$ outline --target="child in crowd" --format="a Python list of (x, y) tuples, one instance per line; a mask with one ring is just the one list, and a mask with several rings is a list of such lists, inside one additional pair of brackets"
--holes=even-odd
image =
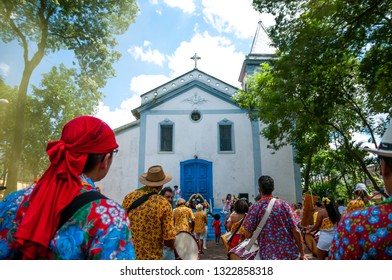
[(220, 220), (220, 216), (219, 214), (215, 214), (214, 216), (214, 220), (212, 224), (213, 228), (214, 226), (214, 231), (215, 235), (216, 245), (219, 245), (220, 243), (221, 232), (221, 228), (222, 224)]

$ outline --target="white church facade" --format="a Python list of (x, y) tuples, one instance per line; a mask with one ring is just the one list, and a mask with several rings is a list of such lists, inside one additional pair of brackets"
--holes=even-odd
[[(277, 151), (268, 148), (268, 141), (260, 134), (262, 123), (250, 120), (246, 111), (238, 106), (231, 98), (239, 89), (198, 69), (196, 62), (194, 69), (142, 95), (141, 106), (131, 111), (137, 120), (114, 130), (119, 147), (119, 151), (106, 178), (99, 182), (104, 194), (121, 203), (126, 194), (141, 186), (138, 179), (152, 165), (162, 165), (164, 171), (172, 175), (174, 179), (165, 186), (178, 185), (182, 191), (182, 196), (187, 200), (193, 193), (200, 193), (216, 208), (222, 208), (222, 200), (229, 193), (247, 198), (252, 202), (258, 193), (257, 182), (260, 175), (269, 175), (275, 179), (275, 190), (273, 194), (290, 202), (300, 202), (302, 197), (300, 171), (298, 166), (294, 161), (295, 152), (291, 146), (287, 146)], [(261, 62), (273, 59), (273, 54), (259, 47), (266, 44), (263, 26), (259, 24), (250, 54), (246, 58), (240, 73), (240, 82), (244, 85), (247, 75), (252, 75)]]

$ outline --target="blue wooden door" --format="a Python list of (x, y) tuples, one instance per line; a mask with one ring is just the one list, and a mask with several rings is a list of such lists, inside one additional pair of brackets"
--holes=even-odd
[(188, 200), (192, 194), (199, 193), (205, 198), (208, 202), (213, 204), (212, 187), (212, 163), (204, 160), (196, 159), (181, 162), (181, 188), (184, 199)]

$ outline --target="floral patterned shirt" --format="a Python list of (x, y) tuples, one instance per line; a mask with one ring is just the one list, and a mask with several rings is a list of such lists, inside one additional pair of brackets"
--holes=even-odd
[(362, 200), (358, 199), (354, 199), (356, 200), (350, 200), (344, 213), (352, 212), (352, 211), (364, 209), (365, 208), (365, 204)]
[[(176, 235), (174, 228), (172, 208), (170, 204), (163, 196), (157, 194), (149, 197), (148, 200), (135, 209), (129, 211), (128, 215), (130, 222), (130, 226), (133, 237), (133, 243), (135, 247), (136, 257), (139, 260), (161, 260), (163, 252), (163, 244), (164, 240), (170, 240), (175, 239)], [(146, 187), (147, 186), (130, 193), (125, 197), (122, 206), (127, 210), (135, 200), (148, 193), (154, 191), (154, 188)]]
[(194, 220), (195, 218), (193, 214), (192, 210), (184, 205), (180, 205), (180, 206), (174, 209), (173, 214), (174, 220), (174, 224), (176, 232), (183, 231), (190, 231), (189, 220)]
[[(84, 259), (135, 259), (135, 254), (132, 242), (128, 219), (124, 210), (119, 204), (109, 199), (99, 199), (86, 204), (79, 209), (75, 213), (56, 233), (49, 245), (53, 259), (71, 259), (75, 260)], [(16, 211), (21, 207), (21, 211), (25, 211), (28, 205), (28, 199), (35, 186), (35, 184), (27, 188), (13, 193), (3, 199), (0, 203), (0, 259), (14, 259), (16, 252), (9, 247), (13, 239), (13, 235), (20, 221), (15, 220)], [(97, 191), (97, 189), (92, 181), (82, 174), (81, 179), (83, 186), (80, 192), (93, 191)]]
[(392, 259), (392, 196), (386, 201), (390, 202), (384, 204), (376, 205), (360, 210), (345, 214), (343, 218), (339, 221), (338, 227), (333, 240), (329, 256), (330, 259), (388, 259)]
[(194, 213), (195, 218), (195, 222), (194, 231), (196, 233), (202, 233), (206, 232), (206, 228), (204, 227), (207, 225), (207, 221), (208, 222), (206, 213), (203, 211), (198, 211)]
[[(265, 224), (259, 235), (258, 240), (260, 256), (261, 259), (270, 260), (297, 259), (299, 256), (299, 250), (294, 238), (292, 231), (300, 221), (299, 217), (298, 217), (287, 201), (277, 199)], [(261, 220), (267, 208), (269, 201), (273, 198), (269, 194), (268, 196), (264, 196), (257, 202), (253, 204), (250, 208), (243, 224), (245, 230), (251, 233), (255, 231)]]

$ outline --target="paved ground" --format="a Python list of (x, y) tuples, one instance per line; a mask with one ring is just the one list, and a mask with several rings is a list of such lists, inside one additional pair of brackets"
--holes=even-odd
[[(215, 245), (215, 243), (212, 239), (211, 241), (207, 241), (207, 250), (202, 250), (205, 252), (200, 257), (201, 260), (227, 260), (227, 254), (223, 244), (217, 245)], [(316, 259), (309, 251), (305, 246), (305, 252), (308, 259), (312, 260)]]

